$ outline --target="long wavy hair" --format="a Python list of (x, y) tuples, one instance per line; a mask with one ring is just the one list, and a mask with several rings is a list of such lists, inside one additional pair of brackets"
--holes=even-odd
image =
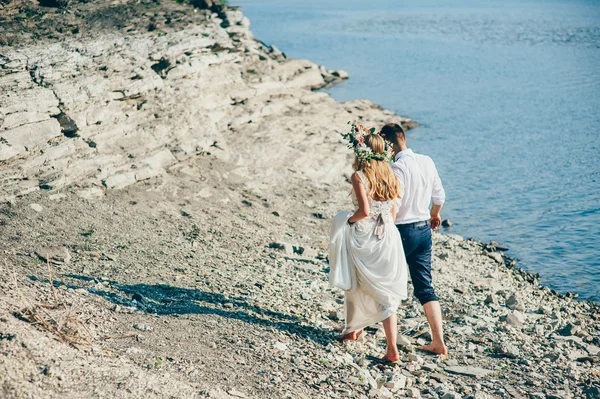
[[(388, 162), (384, 160), (378, 160), (374, 159), (366, 160), (360, 160), (356, 156), (353, 166), (355, 172), (361, 171), (367, 180), (369, 187), (369, 196), (376, 201), (386, 201), (395, 199), (401, 197), (401, 191), (400, 184), (397, 178), (394, 174)], [(382, 137), (376, 134), (370, 134), (365, 137), (365, 144), (376, 154), (383, 154), (385, 151), (385, 143)]]

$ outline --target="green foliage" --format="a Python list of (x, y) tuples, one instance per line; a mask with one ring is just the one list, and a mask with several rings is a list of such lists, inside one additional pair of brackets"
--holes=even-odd
[(92, 237), (95, 232), (96, 231), (92, 228), (89, 228), (88, 230), (83, 233), (82, 232), (82, 236), (87, 237)]

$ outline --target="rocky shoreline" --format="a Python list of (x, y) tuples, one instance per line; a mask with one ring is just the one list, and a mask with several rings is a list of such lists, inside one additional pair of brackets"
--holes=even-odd
[(444, 361), (414, 349), (429, 333), (421, 307), (412, 297), (399, 309), (401, 360), (396, 366), (379, 363), (385, 347), (382, 328), (374, 326), (359, 343), (340, 344), (336, 339), (341, 320), (342, 294), (328, 286), (326, 252), (331, 215), (350, 206), (348, 178), (351, 158), (340, 139), (348, 120), (363, 120), (377, 125), (393, 121), (410, 128), (416, 124), (366, 100), (339, 103), (317, 89), (347, 78), (343, 71), (331, 71), (308, 61), (288, 59), (282, 52), (255, 39), (241, 10), (210, 2), (124, 1), (55, 2), (55, 8), (40, 7), (33, 1), (0, 1), (0, 277), (0, 398), (92, 397), (327, 398), (345, 397), (502, 398), (600, 398), (600, 310), (598, 305), (557, 294), (539, 284), (539, 278), (520, 269), (495, 246), (449, 234), (435, 234), (434, 267), (436, 286), (442, 301), (450, 359)]

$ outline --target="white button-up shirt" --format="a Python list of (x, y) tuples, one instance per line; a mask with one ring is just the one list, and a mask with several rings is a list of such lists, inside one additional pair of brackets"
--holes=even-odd
[(398, 178), (400, 182), (402, 194), (402, 198), (398, 203), (398, 210), (395, 222), (397, 224), (404, 224), (428, 220), (430, 219), (430, 212), (429, 208), (431, 201), (435, 204), (442, 205), (445, 200), (445, 192), (433, 160), (429, 157), (424, 155), (414, 153), (411, 149), (407, 149), (398, 153), (392, 166), (392, 170)]

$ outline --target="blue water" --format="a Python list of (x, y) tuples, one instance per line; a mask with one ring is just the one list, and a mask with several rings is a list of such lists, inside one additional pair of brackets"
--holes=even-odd
[(366, 98), (419, 122), (422, 126), (408, 133), (408, 144), (416, 151), (430, 155), (435, 160), (447, 192), (447, 202), (442, 215), (456, 223), (449, 231), (484, 241), (495, 240), (509, 247), (508, 255), (517, 258), (524, 269), (540, 273), (543, 283), (560, 291), (576, 291), (584, 298), (600, 301), (600, 102), (600, 1), (505, 0), (501, 1), (381, 0), (237, 0), (251, 21), (255, 36), (267, 43), (274, 44), (291, 57), (308, 59), (333, 69), (344, 69), (350, 73), (351, 79), (328, 90), (332, 96), (341, 101)]

